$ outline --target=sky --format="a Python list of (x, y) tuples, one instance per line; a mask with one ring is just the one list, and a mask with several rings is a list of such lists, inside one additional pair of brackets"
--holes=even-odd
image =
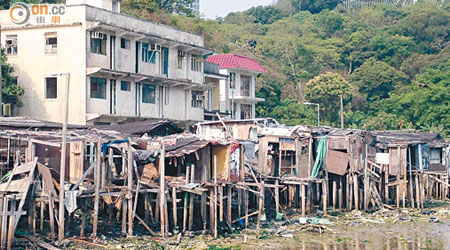
[(229, 12), (243, 11), (255, 6), (262, 5), (267, 5), (272, 4), (275, 0), (200, 0), (200, 13), (206, 18), (211, 19), (215, 19), (217, 16), (222, 17), (226, 16)]

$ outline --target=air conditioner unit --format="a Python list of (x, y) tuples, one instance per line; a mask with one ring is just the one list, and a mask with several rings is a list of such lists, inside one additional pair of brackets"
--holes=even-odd
[(152, 51), (159, 51), (157, 52), (161, 51), (161, 45), (155, 44), (151, 44), (150, 49)]
[(104, 38), (104, 34), (100, 32), (92, 32), (91, 34), (91, 38), (98, 39), (102, 39)]
[(9, 103), (7, 104), (3, 104), (3, 115), (4, 117), (8, 117), (11, 116), (11, 104)]
[(178, 50), (178, 56), (181, 57), (185, 57), (186, 55), (186, 51)]

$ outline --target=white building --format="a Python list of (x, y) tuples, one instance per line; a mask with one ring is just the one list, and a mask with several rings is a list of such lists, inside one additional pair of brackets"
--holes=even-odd
[(230, 102), (226, 109), (231, 111), (231, 119), (251, 119), (255, 118), (255, 105), (257, 102), (264, 101), (264, 99), (255, 97), (255, 85), (257, 74), (266, 73), (266, 70), (254, 59), (244, 56), (232, 54), (220, 54), (211, 56), (205, 61), (219, 64), (220, 68), (220, 74), (229, 76), (229, 81), (225, 80), (220, 80), (220, 102)]
[(213, 84), (204, 84), (203, 56), (212, 52), (204, 46), (204, 40), (201, 36), (167, 26), (128, 16), (120, 13), (120, 1), (108, 0), (68, 0), (64, 21), (58, 24), (28, 25), (17, 25), (11, 22), (8, 10), (0, 11), (1, 42), (6, 48), (9, 63), (13, 65), (19, 84), (25, 88), (25, 94), (22, 99), (24, 105), (14, 115), (27, 116), (37, 119), (59, 122), (63, 121), (63, 106), (66, 90), (66, 79), (65, 75), (57, 77), (54, 72), (70, 73), (69, 104), (69, 124), (113, 124), (137, 117), (200, 121), (204, 119), (204, 92), (213, 89)]

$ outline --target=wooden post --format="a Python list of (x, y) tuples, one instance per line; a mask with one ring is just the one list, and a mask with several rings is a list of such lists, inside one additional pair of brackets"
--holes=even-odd
[(389, 166), (387, 165), (384, 166), (385, 182), (385, 203), (388, 204), (389, 204), (389, 184), (388, 186), (389, 182)]
[(421, 208), (420, 189), (418, 174), (418, 171), (415, 176), (416, 193), (417, 208)]
[(365, 145), (365, 150), (364, 169), (364, 183), (363, 181), (364, 187), (364, 210), (367, 211), (368, 211), (369, 203), (369, 181), (368, 169), (369, 165), (367, 159), (368, 155), (367, 157), (368, 152), (367, 145)]
[(161, 138), (160, 142), (161, 146), (160, 150), (159, 165), (159, 173), (160, 185), (159, 189), (160, 198), (159, 205), (160, 211), (161, 231), (163, 237), (165, 237), (166, 233), (165, 208), (166, 199), (165, 198), (165, 147), (164, 142)]
[(86, 214), (83, 212), (81, 216), (80, 234), (80, 237), (84, 237), (84, 233), (86, 224)]
[(172, 198), (173, 214), (173, 226), (176, 227), (177, 227), (178, 223), (177, 218), (178, 220), (177, 211), (177, 194), (176, 187), (172, 187)]
[(60, 168), (60, 177), (59, 208), (59, 221), (58, 242), (62, 242), (64, 238), (65, 221), (64, 216), (65, 216), (64, 199), (65, 192), (64, 188), (65, 178), (66, 158), (67, 144), (67, 128), (69, 117), (69, 95), (70, 77), (70, 73), (65, 73), (66, 81), (66, 87), (64, 103), (64, 119), (63, 123), (62, 134)]
[(231, 225), (232, 221), (232, 186), (230, 185), (228, 185), (227, 192), (227, 216), (228, 224)]
[(40, 230), (42, 233), (44, 226), (44, 210), (45, 202), (41, 201), (40, 204), (41, 204), (40, 207)]
[(1, 233), (1, 237), (0, 248), (3, 249), (4, 249), (6, 243), (7, 237), (7, 217), (9, 198), (5, 196), (3, 196), (2, 202), (3, 200), (2, 209), (2, 214)]
[(338, 177), (340, 178), (338, 194), (339, 198), (339, 212), (341, 212), (343, 207), (343, 178), (342, 176)]
[(8, 237), (7, 244), (7, 248), (8, 250), (12, 249), (13, 242), (14, 238), (15, 228), (15, 220), (16, 214), (15, 216), (16, 210), (16, 197), (12, 197), (11, 202), (10, 212), (9, 219)]
[[(188, 227), (190, 232), (192, 229), (192, 228), (194, 221), (194, 205), (195, 207), (194, 200), (194, 194), (190, 194), (189, 205), (189, 225)], [(193, 163), (191, 166), (191, 174), (190, 176), (191, 182), (192, 184), (195, 180), (195, 166)]]
[(244, 225), (247, 230), (248, 227), (248, 220), (249, 208), (248, 203), (249, 205), (249, 191), (245, 190), (244, 193), (244, 212), (246, 217), (244, 221)]
[[(96, 159), (97, 159), (94, 170), (94, 184), (95, 188), (94, 199), (93, 223), (93, 230), (92, 237), (97, 237), (98, 223), (99, 201), (99, 197), (100, 179), (100, 169), (102, 160), (101, 159), (101, 153), (102, 155), (101, 148), (101, 139), (98, 139), (97, 144), (97, 154)], [(61, 216), (61, 212), (60, 210), (60, 214)], [(61, 226), (61, 222), (60, 220), (60, 224)]]
[(257, 226), (256, 230), (258, 235), (261, 227), (261, 218), (264, 211), (263, 212), (264, 206), (264, 182), (265, 181), (261, 180), (261, 184), (259, 186), (259, 194), (258, 211), (257, 222)]
[(223, 212), (224, 210), (223, 203), (224, 205), (223, 200), (223, 187), (221, 184), (218, 188), (219, 196), (219, 222), (222, 222), (223, 220)]
[(328, 182), (326, 181), (325, 180), (322, 184), (323, 200), (323, 212), (326, 217), (327, 214), (327, 207), (328, 195), (327, 188)]
[(358, 198), (359, 190), (358, 181), (358, 177), (356, 173), (355, 174), (354, 172), (353, 177), (354, 196), (355, 200), (354, 198), (355, 210), (358, 211), (359, 209), (359, 196)]
[(333, 198), (333, 211), (336, 211), (336, 206), (337, 196), (336, 198), (337, 192), (337, 185), (336, 181), (332, 181), (333, 189), (332, 200)]
[(122, 207), (121, 211), (122, 223), (121, 228), (122, 234), (124, 234), (125, 235), (127, 231), (126, 229), (127, 223), (127, 204), (126, 195), (122, 195)]
[(49, 211), (50, 229), (50, 237), (52, 240), (55, 239), (55, 231), (54, 214), (54, 201), (53, 196), (51, 192), (50, 191), (48, 195), (49, 199)]
[(351, 191), (352, 190), (350, 184), (350, 173), (347, 173), (345, 179), (346, 177), (346, 205), (347, 211), (351, 211), (352, 210)]
[[(134, 222), (133, 213), (133, 203), (132, 199), (133, 195), (132, 196), (133, 178), (133, 155), (131, 143), (131, 139), (129, 137), (128, 142), (128, 150), (127, 171), (127, 189), (128, 209), (128, 231), (127, 236), (130, 237), (133, 235), (133, 220)], [(161, 164), (160, 167), (161, 169)]]
[(301, 199), (302, 213), (302, 217), (305, 217), (306, 215), (306, 186), (303, 182), (301, 185)]
[(276, 187), (275, 187), (274, 191), (275, 189), (275, 204), (276, 212), (278, 215), (279, 211), (279, 189), (278, 184), (279, 186), (279, 182), (278, 178), (275, 182)]
[[(185, 192), (184, 202), (183, 211), (183, 232), (185, 232), (188, 227), (188, 215), (189, 197), (189, 193), (187, 192)], [(187, 185), (190, 181), (190, 166), (186, 166), (186, 176), (185, 174), (186, 179), (185, 181)]]

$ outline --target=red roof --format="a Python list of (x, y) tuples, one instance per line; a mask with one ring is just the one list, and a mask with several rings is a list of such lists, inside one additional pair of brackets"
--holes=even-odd
[(237, 68), (241, 68), (255, 71), (263, 73), (267, 72), (255, 59), (240, 55), (232, 54), (219, 54), (217, 55), (213, 55), (207, 58), (206, 61), (209, 62), (219, 64), (221, 69)]

